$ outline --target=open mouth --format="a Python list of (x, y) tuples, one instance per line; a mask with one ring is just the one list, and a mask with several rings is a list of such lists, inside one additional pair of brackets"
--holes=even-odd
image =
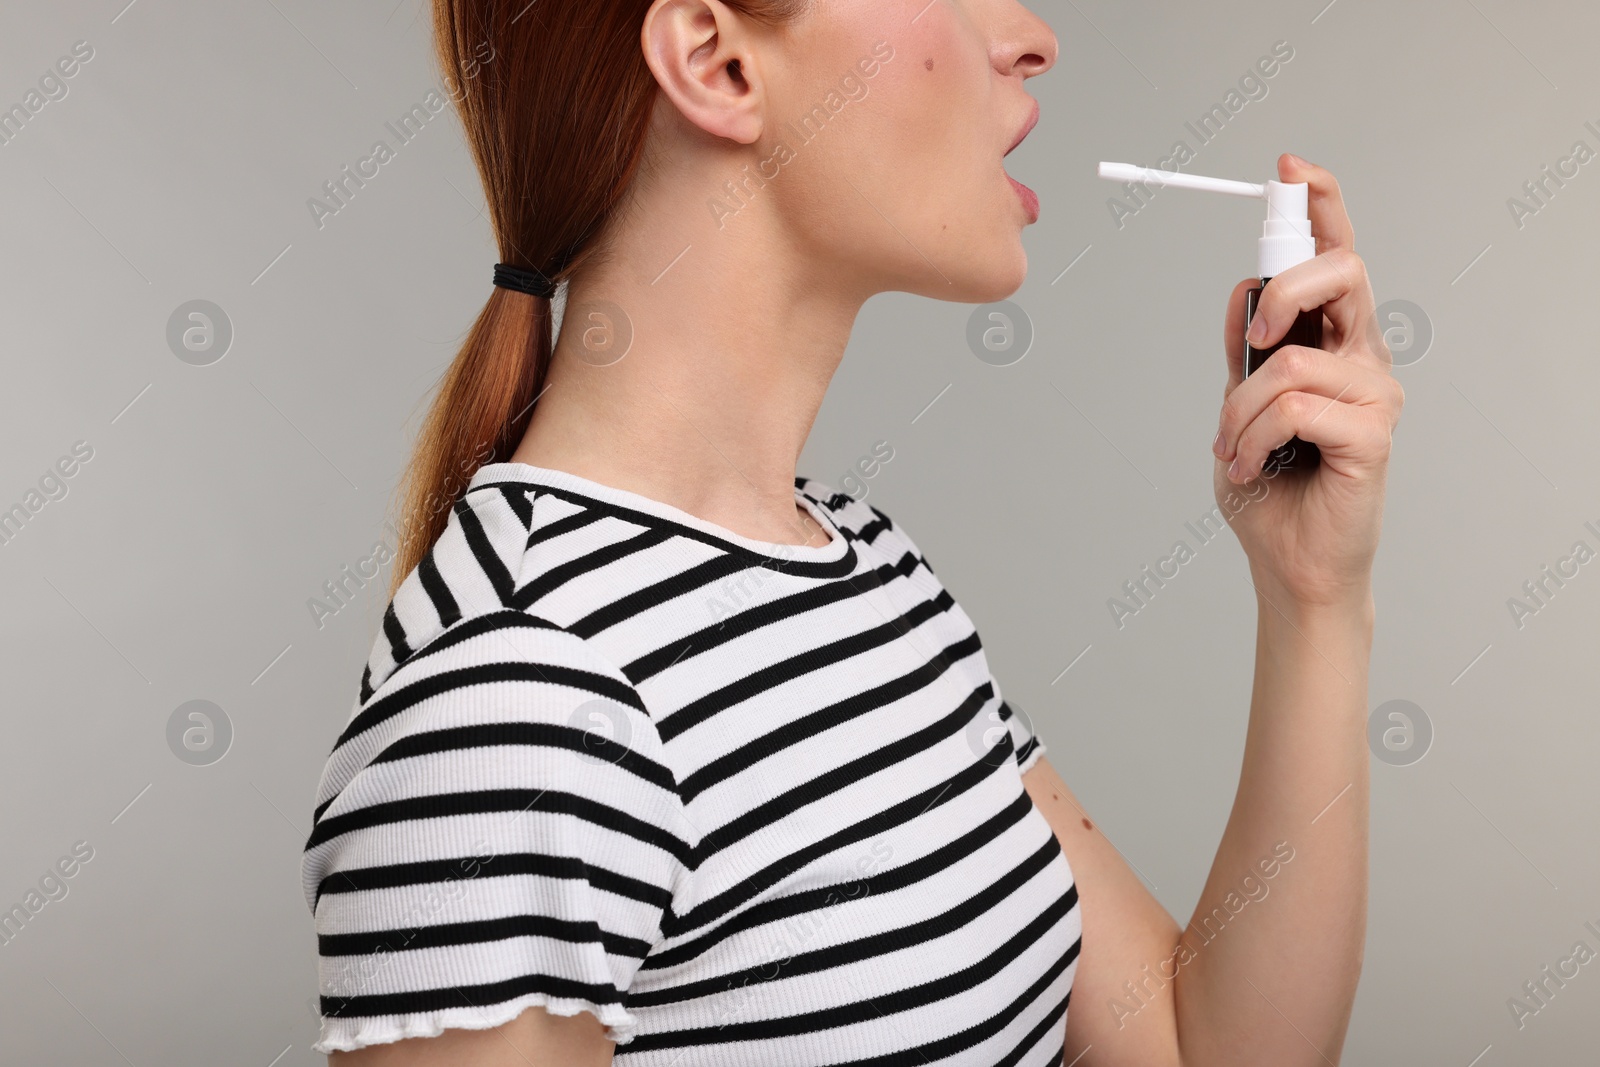
[[(1006, 174), (1006, 178), (1020, 199), (1029, 218), (1030, 222), (1037, 221), (1040, 209), (1039, 198), (1033, 190)], [(1018, 131), (1010, 146), (1002, 156), (1008, 156), (1028, 135), (1039, 121), (1040, 107), (1035, 99), (1025, 121)]]

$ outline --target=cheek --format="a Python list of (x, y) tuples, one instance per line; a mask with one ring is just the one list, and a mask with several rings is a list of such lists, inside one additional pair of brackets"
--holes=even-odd
[(934, 3), (918, 23), (916, 33), (907, 33), (906, 46), (898, 51), (896, 62), (903, 63), (899, 72), (899, 119), (902, 139), (913, 140), (952, 159), (947, 150), (954, 146), (965, 153), (981, 143), (973, 139), (982, 124), (981, 113), (988, 103), (990, 86), (988, 61), (983, 46), (969, 35), (962, 16), (948, 3)]
[(889, 178), (899, 190), (914, 189), (943, 198), (966, 194), (969, 177), (997, 139), (987, 116), (990, 89), (987, 60), (982, 48), (970, 41), (948, 3), (934, 3), (914, 26), (901, 26), (897, 35), (884, 37), (894, 48), (893, 59), (879, 65), (876, 76), (863, 80), (871, 94), (862, 103), (861, 120), (850, 133), (851, 149), (857, 159), (881, 158), (888, 164)]
[[(902, 14), (898, 3), (889, 0), (890, 14), (875, 11), (865, 22), (839, 28), (837, 41), (816, 68), (832, 72), (804, 94), (796, 91), (792, 119), (777, 131), (794, 148), (795, 158), (773, 189), (782, 204), (780, 212), (830, 255), (878, 263), (904, 255), (903, 269), (911, 274), (927, 270), (927, 257), (978, 262), (992, 241), (992, 219), (1012, 195), (1002, 177), (993, 104), (994, 77), (987, 50), (957, 3), (917, 1)], [(848, 76), (860, 81), (854, 97), (840, 90), (840, 105), (821, 135), (809, 140), (793, 127), (799, 116)], [(858, 64), (869, 57), (875, 65), (869, 77)]]
[(907, 94), (905, 112), (895, 133), (906, 163), (915, 169), (927, 195), (939, 203), (965, 205), (965, 209), (948, 218), (953, 226), (994, 193), (989, 187), (999, 168), (997, 143), (1001, 138), (994, 127), (991, 67), (984, 47), (968, 37), (949, 4), (939, 3), (928, 13), (945, 12), (920, 49), (909, 52), (906, 68)]

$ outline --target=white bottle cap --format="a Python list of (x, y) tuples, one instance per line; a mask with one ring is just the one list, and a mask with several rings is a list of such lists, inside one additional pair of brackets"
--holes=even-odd
[(1269, 210), (1258, 245), (1258, 276), (1264, 279), (1270, 278), (1295, 265), (1315, 257), (1316, 249), (1308, 214), (1308, 183), (1285, 183), (1274, 181), (1259, 184), (1187, 174), (1122, 163), (1100, 162), (1098, 175), (1109, 180), (1185, 188), (1265, 199)]
[(1270, 278), (1297, 264), (1316, 257), (1316, 249), (1308, 214), (1308, 183), (1287, 183), (1267, 181), (1265, 196), (1268, 207), (1268, 218), (1263, 224), (1263, 233), (1258, 242), (1258, 270), (1260, 279)]

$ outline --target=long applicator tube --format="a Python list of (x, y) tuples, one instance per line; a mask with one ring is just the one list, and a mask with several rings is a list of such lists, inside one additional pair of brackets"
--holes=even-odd
[(1098, 174), (1102, 178), (1115, 181), (1129, 181), (1265, 199), (1267, 195), (1265, 185), (1189, 174), (1173, 171), (1167, 171), (1124, 163), (1100, 162)]

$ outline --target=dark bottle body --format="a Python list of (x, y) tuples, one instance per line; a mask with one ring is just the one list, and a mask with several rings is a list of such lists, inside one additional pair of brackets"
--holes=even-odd
[[(1321, 348), (1323, 313), (1320, 308), (1301, 312), (1282, 339), (1266, 349), (1257, 349), (1246, 340), (1242, 372), (1246, 378), (1261, 366), (1272, 354), (1285, 345), (1295, 345), (1313, 348)], [(1313, 469), (1320, 464), (1320, 450), (1317, 445), (1295, 436), (1269, 454), (1263, 466), (1264, 471)], [(1271, 279), (1263, 278), (1260, 285), (1247, 290), (1245, 310), (1246, 331), (1253, 319), (1262, 289)]]

